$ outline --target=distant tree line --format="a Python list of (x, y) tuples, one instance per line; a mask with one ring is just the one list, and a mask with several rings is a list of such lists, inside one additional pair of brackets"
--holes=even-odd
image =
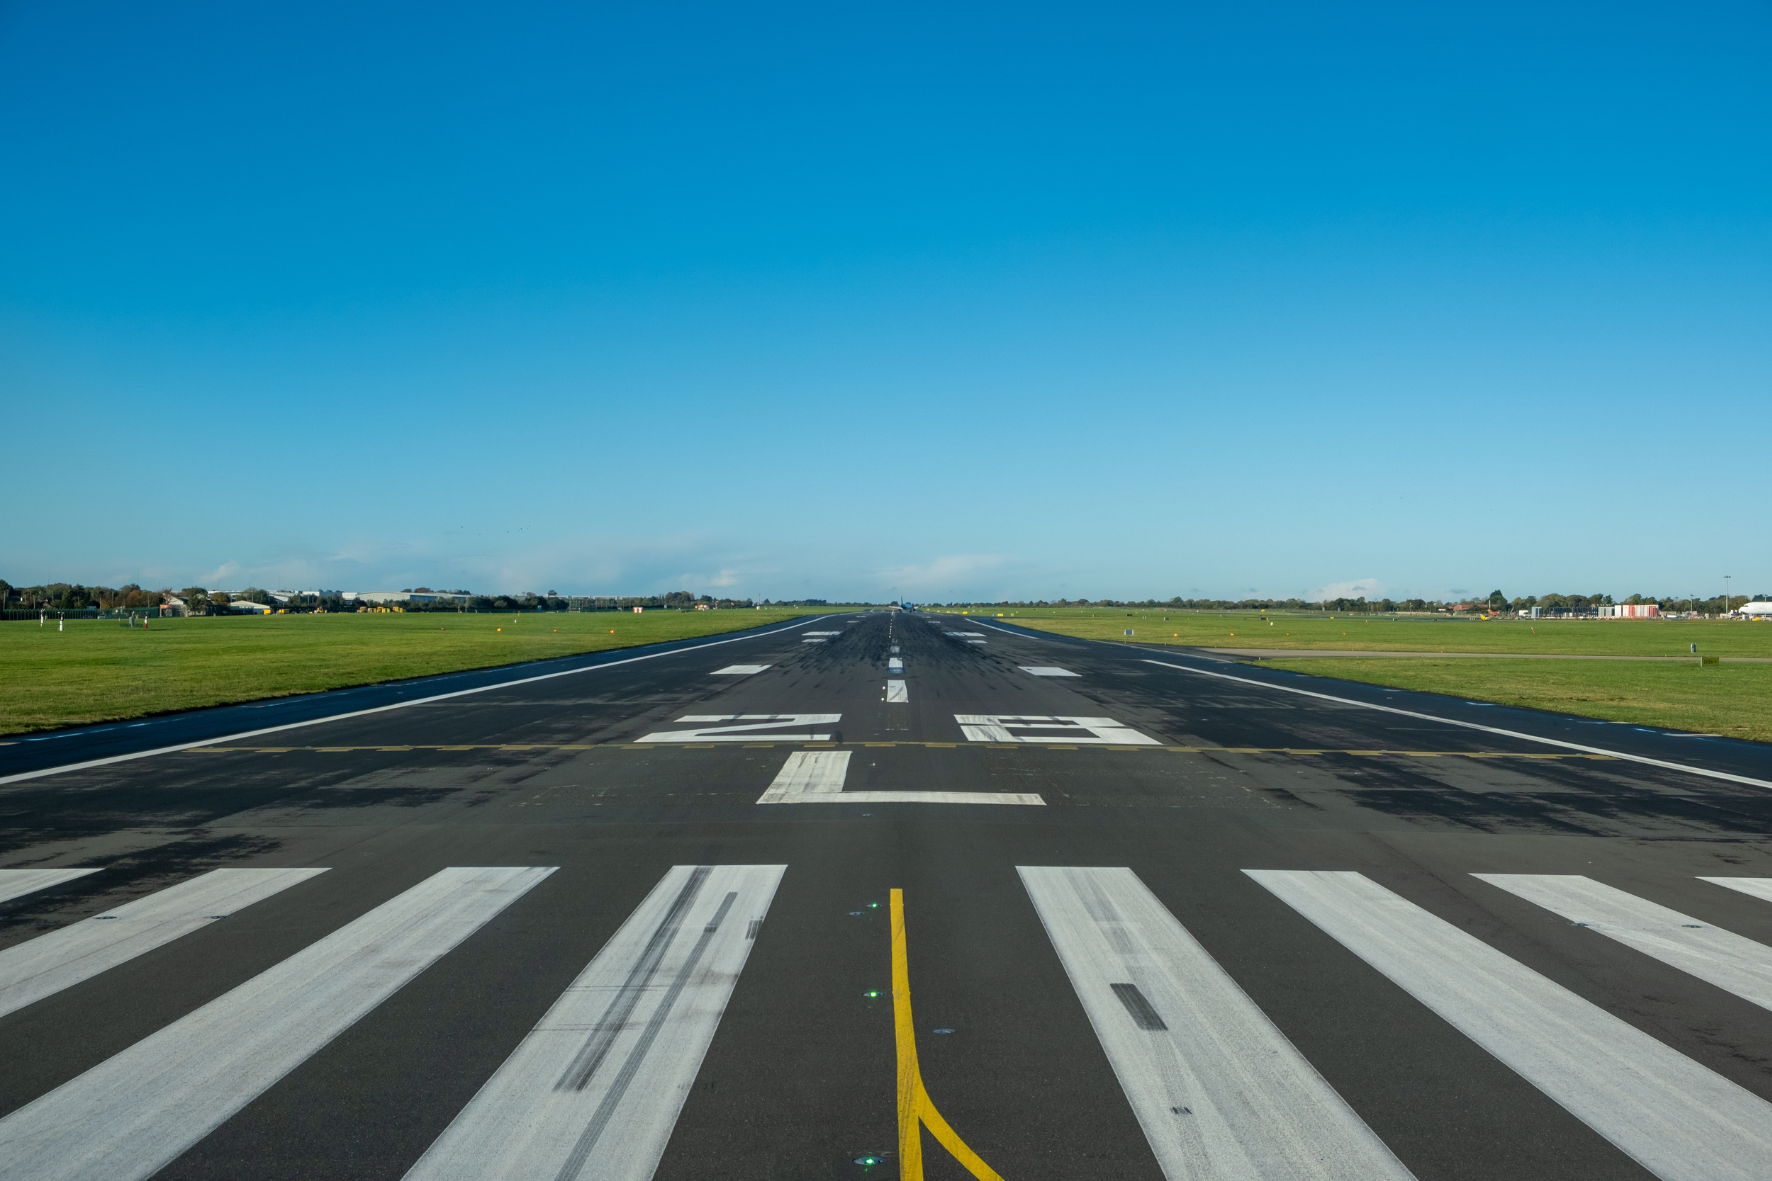
[[(1180, 597), (1137, 600), (1072, 598), (931, 604), (935, 606), (961, 607), (966, 606), (1000, 609), (1056, 607), (1099, 607), (1185, 610), (1320, 611), (1352, 613), (1511, 613), (1539, 608), (1545, 613), (1593, 613), (1601, 607), (1618, 603), (1636, 605), (1655, 602), (1666, 612), (1720, 613), (1725, 610), (1725, 596), (1671, 595), (1657, 597), (1634, 593), (1618, 600), (1608, 593), (1510, 596), (1498, 589), (1480, 598), (1458, 600), (1343, 597), (1309, 601), (1299, 598), (1253, 598), (1236, 600)], [(1743, 602), (1772, 598), (1765, 594), (1731, 596), (1732, 607), (1739, 608)]]
[[(33, 611), (78, 612), (118, 609), (154, 609), (176, 597), (190, 614), (224, 613), (237, 601), (273, 606), (293, 612), (352, 611), (366, 604), (344, 598), (343, 591), (329, 590), (288, 594), (278, 599), (262, 588), (250, 587), (230, 592), (197, 587), (147, 589), (135, 584), (113, 587), (60, 582), (20, 587), (0, 579), (0, 609)], [(658, 609), (729, 608), (748, 608), (758, 605), (750, 598), (720, 598), (683, 591), (644, 596), (562, 596), (556, 591), (473, 596), (464, 590), (434, 592), (428, 587), (403, 588), (401, 593), (467, 595), (468, 599), (444, 599), (416, 602), (394, 600), (407, 611), (622, 611), (637, 607)]]

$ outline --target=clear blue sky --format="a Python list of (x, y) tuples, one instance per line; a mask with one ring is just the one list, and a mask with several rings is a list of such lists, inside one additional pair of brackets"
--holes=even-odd
[(1347, 585), (1394, 596), (1549, 591), (1673, 594), (1772, 591), (1765, 479), (1772, 454), (1772, 11), (1763, 2), (1502, 4), (268, 4), (0, 2), (0, 376), (4, 381), (0, 577), (168, 585), (723, 593), (836, 599), (1310, 594)]

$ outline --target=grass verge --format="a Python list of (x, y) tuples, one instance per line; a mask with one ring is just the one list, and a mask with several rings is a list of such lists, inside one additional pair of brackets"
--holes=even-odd
[(784, 608), (701, 612), (474, 614), (348, 614), (170, 619), (132, 630), (112, 621), (71, 621), (64, 632), (27, 622), (0, 623), (0, 734), (15, 734), (428, 675), (710, 635), (836, 610)]
[[(1395, 616), (1327, 615), (1315, 612), (1202, 612), (1115, 608), (1041, 608), (1004, 610), (1001, 621), (1088, 639), (1122, 640), (1126, 629), (1134, 630), (1133, 642), (1203, 647), (1591, 655), (1686, 656), (1694, 643), (1707, 655), (1772, 657), (1772, 624), (1709, 620), (1541, 620)], [(971, 616), (994, 622), (998, 617), (996, 608), (979, 608)]]
[(1772, 742), (1772, 664), (1724, 664), (1701, 667), (1695, 662), (1654, 662), (1432, 659), (1308, 659), (1262, 660), (1262, 665), (1312, 674), (1616, 721)]

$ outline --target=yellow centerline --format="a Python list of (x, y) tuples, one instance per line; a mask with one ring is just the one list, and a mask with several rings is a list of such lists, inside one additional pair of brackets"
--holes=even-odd
[(902, 889), (893, 888), (890, 893), (892, 957), (892, 985), (897, 1056), (897, 1080), (900, 1181), (923, 1181), (922, 1130), (926, 1126), (940, 1145), (978, 1181), (1003, 1181), (1002, 1177), (973, 1151), (939, 1113), (929, 1096), (920, 1073), (910, 995), (906, 933)]

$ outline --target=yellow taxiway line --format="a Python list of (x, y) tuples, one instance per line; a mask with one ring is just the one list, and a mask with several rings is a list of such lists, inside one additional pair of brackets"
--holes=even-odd
[(926, 1126), (939, 1144), (978, 1181), (1003, 1181), (1002, 1177), (962, 1140), (933, 1104), (922, 1079), (917, 1053), (908, 971), (907, 942), (902, 889), (893, 888), (890, 893), (893, 1004), (897, 1059), (898, 1136), (900, 1181), (923, 1181), (922, 1131)]

